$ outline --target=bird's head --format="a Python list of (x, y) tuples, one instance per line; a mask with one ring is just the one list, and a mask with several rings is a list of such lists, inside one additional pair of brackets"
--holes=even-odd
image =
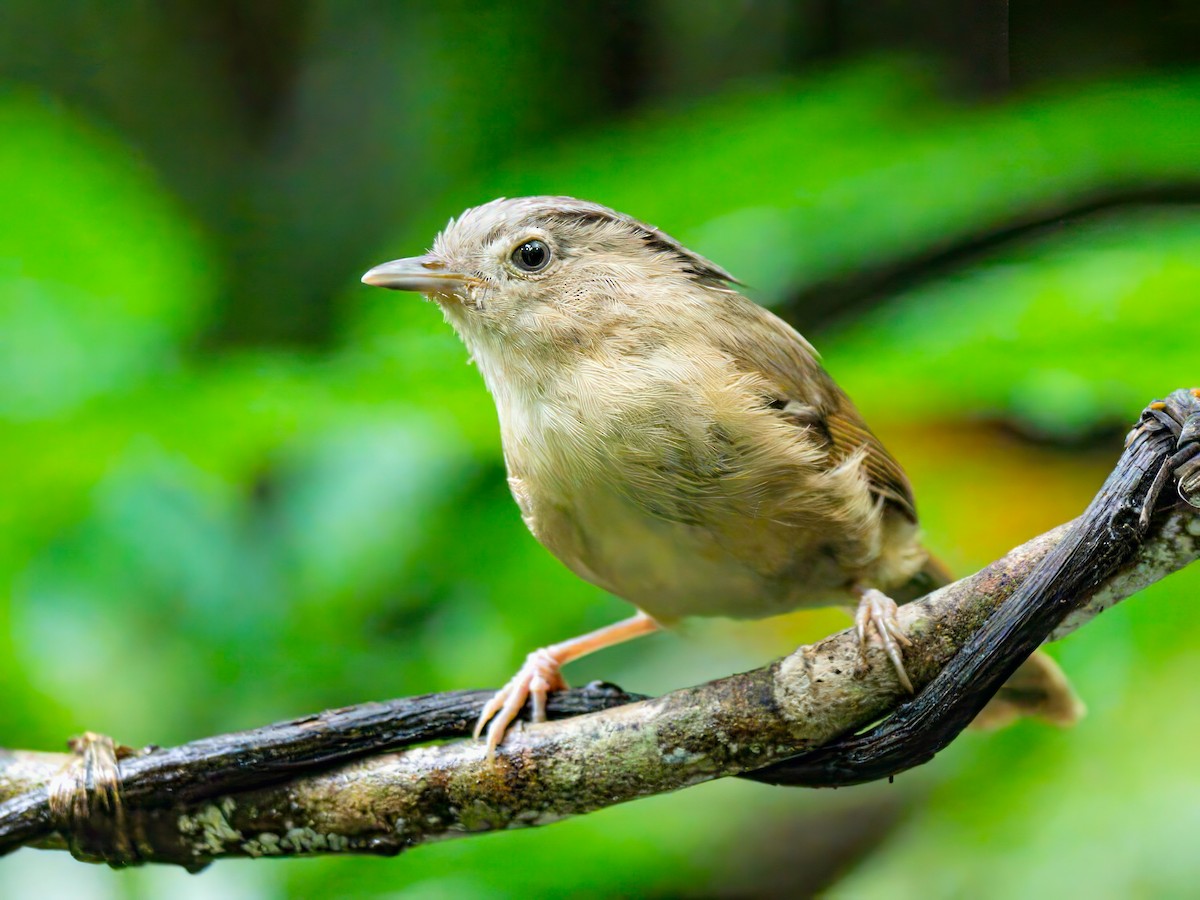
[(725, 291), (733, 276), (661, 231), (601, 205), (566, 197), (541, 196), (498, 200), (468, 210), (448, 223), (425, 255), (387, 262), (368, 271), (361, 281), (378, 287), (420, 292), (435, 300), (477, 357), (534, 355), (543, 359), (584, 352), (617, 333), (655, 328), (655, 323), (677, 321), (688, 304), (710, 302), (713, 292)]

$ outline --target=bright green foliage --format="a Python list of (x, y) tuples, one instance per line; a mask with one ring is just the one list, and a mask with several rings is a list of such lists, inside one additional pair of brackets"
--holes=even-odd
[[(779, 305), (813, 283), (884, 263), (1092, 189), (1200, 176), (1200, 75), (1076, 88), (988, 107), (959, 107), (939, 98), (927, 75), (893, 61), (731, 90), (687, 109), (666, 109), (518, 149), (508, 139), (536, 126), (481, 102), (458, 113), (506, 135), (502, 161), (431, 127), (422, 144), (392, 131), (372, 151), (445, 171), (425, 185), (409, 184), (411, 206), (387, 209), (389, 240), (329, 259), (320, 207), (292, 208), (249, 283), (268, 290), (286, 261), (322, 258), (323, 278), (343, 287), (337, 339), (323, 349), (233, 346), (207, 337), (227, 312), (224, 236), (195, 225), (138, 154), (98, 125), (31, 93), (0, 94), (0, 384), (0, 686), (5, 706), (0, 745), (48, 747), (87, 727), (132, 743), (169, 743), (359, 700), (501, 682), (529, 648), (617, 619), (627, 607), (569, 575), (526, 534), (505, 488), (494, 411), (462, 348), (430, 304), (356, 285), (364, 265), (422, 250), (448, 215), (497, 195), (563, 191), (598, 200), (657, 223), (741, 276), (758, 299)], [(203, 877), (217, 891), (287, 895), (515, 896), (700, 892), (754, 876), (758, 857), (817, 866), (825, 822), (913, 813), (841, 887), (845, 896), (1179, 895), (1200, 877), (1194, 845), (1200, 781), (1189, 761), (1200, 718), (1188, 699), (1200, 667), (1192, 648), (1191, 603), (1200, 581), (1194, 571), (1160, 585), (1069, 639), (1059, 654), (1093, 713), (1070, 734), (1026, 723), (998, 735), (966, 737), (928, 768), (885, 785), (823, 795), (723, 782), (538, 830), (435, 845), (398, 860), (330, 859), (277, 864), (224, 863)], [(1119, 450), (1118, 434), (1076, 455), (1022, 445), (1023, 466), (1008, 466), (1012, 437), (977, 423), (1003, 419), (1030, 433), (1078, 441), (1132, 419), (1149, 398), (1200, 380), (1194, 319), (1200, 287), (1200, 215), (1183, 210), (1113, 214), (999, 251), (945, 280), (920, 285), (816, 336), (828, 364), (914, 472), (933, 545), (962, 566), (975, 565), (1081, 509)], [(604, 653), (567, 673), (655, 692), (760, 663), (841, 621), (822, 615), (780, 628), (710, 625)], [(80, 894), (157, 896), (186, 875), (160, 872), (105, 873), (28, 851), (0, 864), (0, 893), (18, 896), (48, 872)], [(472, 90), (451, 80), (423, 101), (445, 109)], [(973, 481), (997, 479), (1004, 503), (971, 503)], [(304, 189), (336, 204), (337, 181)], [(500, 15), (499, 33), (520, 30)]]
[(1145, 399), (1164, 392), (1163, 385), (1189, 385), (1196, 380), (1199, 345), (1189, 326), (1194, 298), (1200, 294), (1200, 215), (1159, 213), (1105, 221), (997, 258), (993, 264), (919, 291), (860, 319), (823, 344), (829, 360), (839, 359), (838, 373), (857, 396), (888, 396), (886, 415), (937, 419), (963, 406), (977, 414), (1011, 415), (1046, 433), (1069, 436), (1107, 422), (1123, 422)]

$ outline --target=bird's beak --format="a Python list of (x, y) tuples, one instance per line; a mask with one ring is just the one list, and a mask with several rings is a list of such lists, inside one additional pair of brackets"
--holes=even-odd
[(428, 254), (421, 256), (390, 261), (373, 267), (362, 276), (362, 282), (369, 285), (396, 290), (441, 294), (449, 294), (458, 292), (469, 283), (475, 282), (476, 278), (448, 270), (446, 264), (441, 260)]

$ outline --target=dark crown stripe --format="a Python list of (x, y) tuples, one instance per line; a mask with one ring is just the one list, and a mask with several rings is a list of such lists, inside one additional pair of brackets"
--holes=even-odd
[(559, 223), (584, 227), (605, 223), (620, 223), (632, 228), (650, 249), (671, 256), (683, 264), (684, 271), (700, 279), (736, 283), (736, 279), (719, 267), (689, 250), (672, 238), (652, 226), (648, 226), (628, 217), (603, 209), (582, 209), (578, 210), (556, 210), (551, 216)]

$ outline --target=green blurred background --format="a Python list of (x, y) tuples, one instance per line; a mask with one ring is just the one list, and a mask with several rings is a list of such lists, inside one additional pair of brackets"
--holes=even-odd
[[(806, 0), (396, 3), (6, 0), (0, 11), (0, 605), (0, 746), (52, 749), (87, 728), (132, 744), (167, 744), (367, 699), (501, 683), (530, 649), (625, 616), (626, 605), (573, 578), (527, 535), (505, 487), (494, 411), (477, 374), (436, 310), (413, 296), (363, 288), (357, 276), (374, 262), (422, 251), (449, 215), (494, 197), (556, 191), (597, 200), (657, 224), (732, 271), (808, 335), (913, 478), (932, 547), (963, 573), (1081, 510), (1116, 458), (1124, 429), (1148, 399), (1200, 381), (1195, 313), (1200, 269), (1200, 16), (1189, 1), (1015, 3), (1005, 47), (1004, 2)], [(0, 862), (0, 896), (115, 897), (799, 896), (822, 890), (835, 897), (1194, 896), (1200, 865), (1194, 605), (1200, 570), (1158, 585), (1053, 648), (1091, 709), (1083, 725), (1066, 733), (1026, 722), (999, 734), (965, 736), (929, 766), (887, 784), (823, 793), (719, 782), (544, 828), (441, 843), (399, 857), (220, 862), (198, 877), (162, 868), (115, 872), (29, 849)], [(702, 622), (573, 664), (567, 675), (655, 693), (753, 666), (848, 624), (832, 610), (758, 624)]]

